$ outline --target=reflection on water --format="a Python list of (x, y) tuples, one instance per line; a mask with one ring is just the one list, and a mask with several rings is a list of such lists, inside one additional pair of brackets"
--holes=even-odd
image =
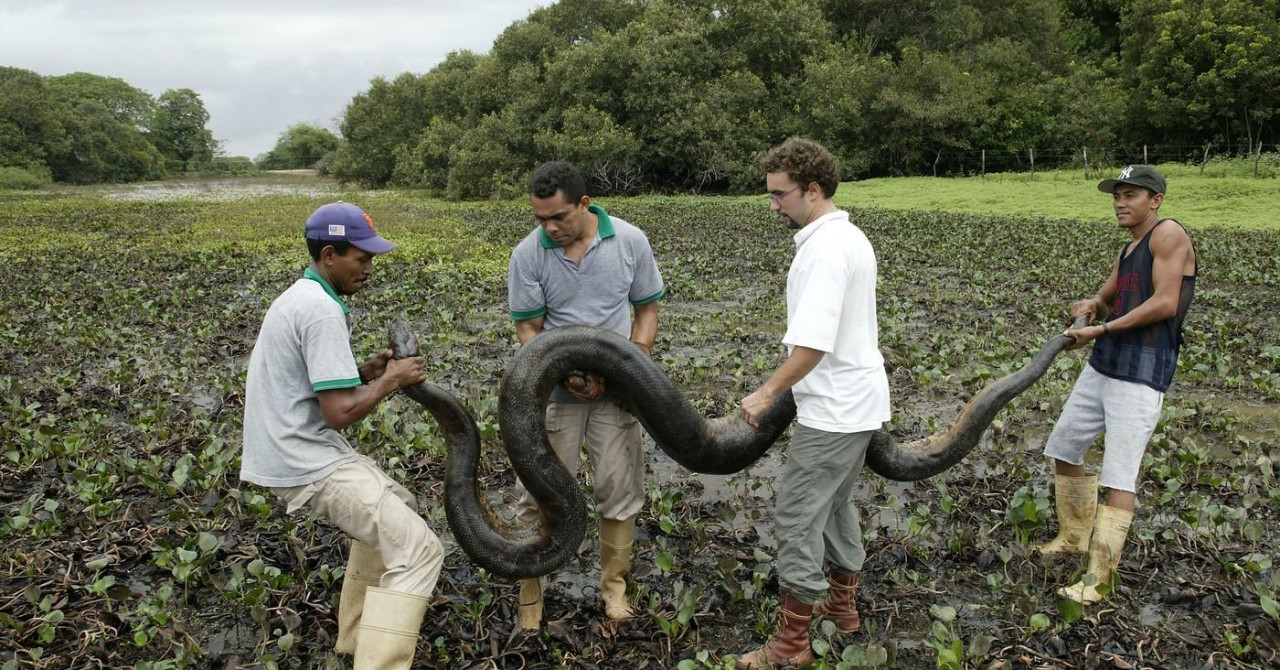
[(285, 196), (320, 197), (344, 190), (336, 182), (309, 180), (293, 182), (244, 180), (218, 180), (152, 182), (115, 185), (103, 194), (105, 198), (121, 201), (146, 201), (163, 202), (187, 199), (217, 202), (230, 202), (267, 196)]

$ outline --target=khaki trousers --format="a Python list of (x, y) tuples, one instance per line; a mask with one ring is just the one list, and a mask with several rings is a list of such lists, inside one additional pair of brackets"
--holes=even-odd
[[(571, 473), (577, 473), (584, 437), (594, 473), (593, 497), (600, 517), (612, 520), (627, 520), (637, 515), (645, 504), (642, 429), (636, 418), (607, 399), (593, 403), (549, 403), (546, 414), (547, 436), (553, 451)], [(517, 477), (516, 487), (521, 496), (516, 506), (516, 521), (527, 526), (534, 524), (539, 516), (537, 504)]]
[(434, 590), (443, 563), (443, 547), (437, 537), (417, 512), (416, 500), (410, 492), (383, 472), (371, 459), (361, 455), (354, 461), (341, 465), (325, 478), (308, 485), (271, 489), (288, 503), (290, 511), (306, 505), (352, 537), (379, 550), (387, 570), (382, 577), (380, 585), (382, 589), (426, 596)]

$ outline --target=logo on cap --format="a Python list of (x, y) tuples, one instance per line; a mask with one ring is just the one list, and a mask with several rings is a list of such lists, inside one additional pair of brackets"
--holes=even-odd
[(1133, 170), (1133, 166), (1126, 166), (1121, 172), (1118, 179), (1122, 180), (1130, 178), (1131, 174)]
[(328, 231), (329, 235), (341, 236), (345, 236), (345, 225), (328, 225)]

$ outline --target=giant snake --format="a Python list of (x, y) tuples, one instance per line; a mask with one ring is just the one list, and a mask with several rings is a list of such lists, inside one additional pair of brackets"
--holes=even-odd
[[(586, 533), (586, 504), (575, 477), (559, 461), (548, 444), (545, 428), (545, 408), (552, 389), (573, 372), (590, 372), (606, 378), (609, 388), (624, 395), (627, 405), (660, 449), (682, 466), (699, 473), (730, 474), (754, 463), (783, 433), (797, 414), (791, 392), (780, 395), (753, 428), (736, 415), (706, 420), (680, 393), (660, 367), (622, 336), (603, 330), (572, 325), (545, 331), (521, 347), (508, 366), (500, 386), (499, 423), (505, 448), (514, 470), (541, 508), (541, 522), (527, 529), (500, 520), (480, 492), (477, 474), (481, 450), (479, 432), (473, 417), (450, 392), (426, 381), (404, 388), (406, 395), (424, 407), (437, 421), (448, 447), (444, 474), (446, 517), (457, 542), (470, 559), (499, 577), (520, 578), (545, 575), (565, 564), (575, 553)], [(978, 391), (944, 433), (901, 445), (885, 428), (876, 432), (868, 448), (866, 463), (876, 473), (896, 481), (916, 481), (940, 473), (961, 460), (978, 442), (998, 411), (1047, 372), (1051, 361), (1073, 341), (1062, 333), (1051, 338), (1029, 364)], [(418, 355), (418, 343), (403, 318), (390, 324), (391, 345), (396, 359)], [(1083, 316), (1072, 328), (1084, 325)]]

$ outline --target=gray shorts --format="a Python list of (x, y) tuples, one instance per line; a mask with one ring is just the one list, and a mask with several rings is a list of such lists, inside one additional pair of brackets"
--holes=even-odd
[(1160, 419), (1164, 393), (1142, 384), (1107, 377), (1086, 364), (1045, 446), (1044, 453), (1049, 457), (1075, 465), (1083, 464), (1085, 454), (1098, 435), (1105, 430), (1102, 468), (1099, 474), (1099, 484), (1105, 488), (1136, 492), (1136, 483), (1146, 446)]

